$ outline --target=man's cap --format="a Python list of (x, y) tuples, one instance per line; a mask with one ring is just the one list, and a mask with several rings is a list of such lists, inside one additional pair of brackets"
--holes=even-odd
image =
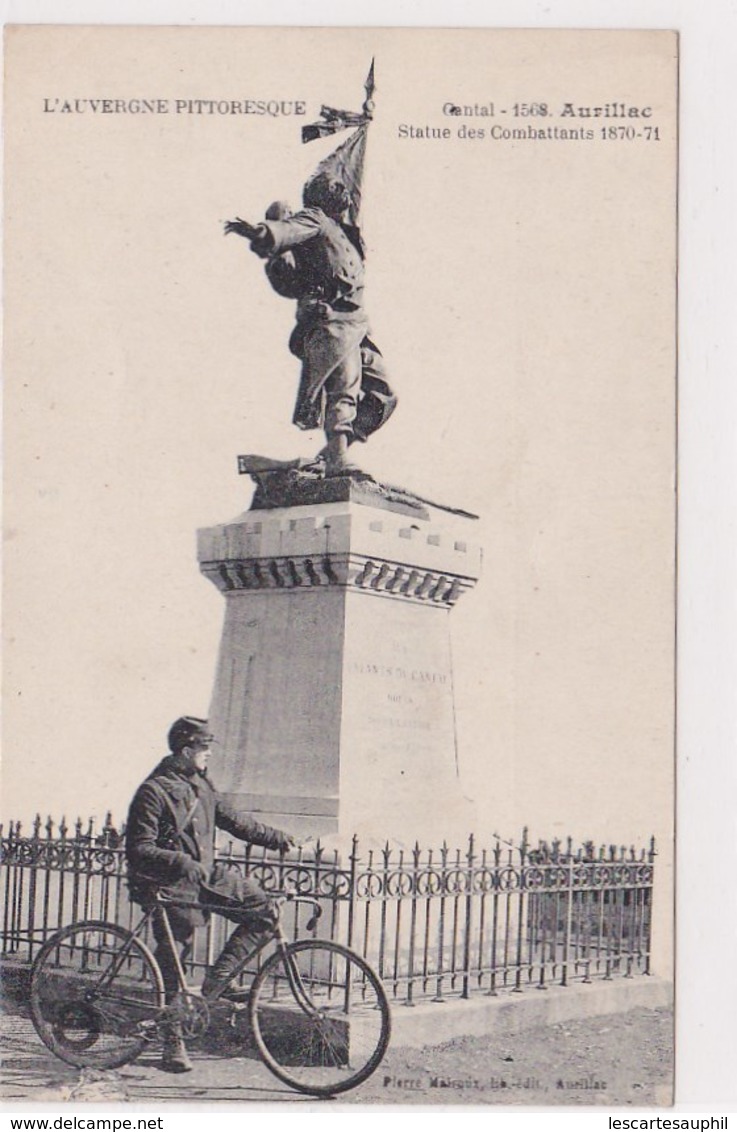
[(196, 739), (205, 742), (211, 742), (213, 738), (208, 726), (209, 721), (189, 716), (185, 716), (177, 719), (172, 725), (168, 734), (168, 744), (171, 751), (176, 753)]

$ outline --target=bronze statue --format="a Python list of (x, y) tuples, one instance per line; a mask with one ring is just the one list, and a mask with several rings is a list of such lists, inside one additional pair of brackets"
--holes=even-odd
[(284, 202), (274, 202), (267, 211), (265, 221), (254, 226), (239, 218), (225, 223), (225, 232), (238, 234), (249, 240), (253, 253), (266, 260), (266, 275), (277, 294), (297, 301), (296, 324), (289, 341), (289, 350), (303, 362), (293, 421), (300, 429), (324, 429), (327, 443), (310, 466), (328, 476), (348, 474), (359, 469), (348, 458), (349, 445), (366, 439), (386, 422), (398, 402), (388, 380), (383, 357), (372, 339), (363, 301), (365, 251), (357, 220), (366, 128), (372, 114), (373, 63), (362, 117), (323, 107), (324, 122), (304, 128), (303, 140), (335, 132), (346, 124), (359, 125), (354, 135), (319, 166), (316, 174), (304, 187), (302, 209), (294, 214)]

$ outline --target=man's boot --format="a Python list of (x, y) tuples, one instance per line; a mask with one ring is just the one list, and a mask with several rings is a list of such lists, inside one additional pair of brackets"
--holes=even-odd
[(176, 1025), (169, 1025), (164, 1028), (161, 1067), (164, 1071), (175, 1073), (184, 1073), (192, 1070), (193, 1066), (190, 1060), (182, 1037), (180, 1028)]
[(213, 999), (225, 992), (224, 997), (235, 1000), (244, 997), (244, 992), (234, 988), (231, 992), (226, 990), (236, 970), (246, 955), (256, 950), (260, 944), (271, 938), (273, 934), (271, 930), (262, 932), (254, 931), (246, 925), (241, 925), (234, 931), (217, 960), (206, 974), (201, 990), (203, 997)]

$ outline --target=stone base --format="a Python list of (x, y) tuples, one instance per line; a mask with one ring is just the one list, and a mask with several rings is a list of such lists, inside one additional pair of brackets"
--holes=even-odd
[(363, 842), (435, 843), (467, 835), (475, 826), (475, 815), (461, 788), (456, 748), (449, 612), (462, 593), (477, 581), (481, 551), (471, 540), (473, 517), (424, 502), (413, 505), (390, 496), (396, 489), (366, 492), (366, 484), (338, 479), (323, 481), (331, 501), (247, 512), (234, 522), (199, 532), (199, 565), (226, 597), (226, 615), (209, 723), (224, 755), (213, 760), (212, 774), (237, 807), (296, 833), (348, 838), (357, 833)]
[(609, 981), (598, 980), (590, 984), (575, 983), (568, 987), (553, 986), (542, 991), (532, 987), (519, 994), (504, 991), (497, 996), (475, 994), (466, 1000), (456, 997), (448, 998), (441, 1003), (423, 1001), (412, 1007), (396, 1005), (392, 1014), (392, 1040), (395, 1047), (421, 1048), (428, 1045), (437, 1045), (455, 1038), (493, 1033), (500, 1045), (506, 1035), (542, 1026), (624, 1012), (638, 1008), (672, 1008), (674, 994), (672, 982), (656, 976), (637, 976), (630, 979), (618, 977)]

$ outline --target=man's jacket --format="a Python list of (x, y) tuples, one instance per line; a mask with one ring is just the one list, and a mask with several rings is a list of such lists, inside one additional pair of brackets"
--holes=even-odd
[(142, 902), (158, 887), (164, 895), (195, 901), (200, 895), (200, 884), (183, 875), (189, 859), (203, 864), (210, 881), (208, 886), (227, 895), (227, 875), (214, 867), (214, 829), (223, 829), (238, 839), (276, 850), (286, 849), (290, 846), (286, 834), (243, 815), (222, 800), (210, 779), (205, 774), (184, 772), (173, 755), (162, 760), (137, 790), (130, 807), (126, 830), (126, 850), (132, 899)]

